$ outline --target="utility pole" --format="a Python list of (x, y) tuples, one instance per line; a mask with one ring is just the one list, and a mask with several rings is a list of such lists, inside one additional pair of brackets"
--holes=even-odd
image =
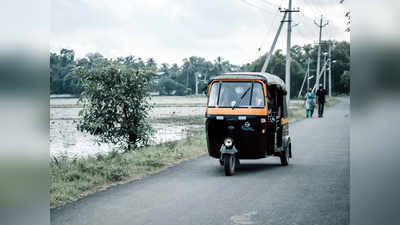
[[(320, 74), (317, 75), (315, 84), (312, 90), (313, 93), (316, 89), (317, 90), (319, 83), (319, 81), (322, 75), (323, 71), (320, 71)], [(325, 70), (327, 66), (327, 62), (325, 63), (324, 64), (322, 70)]]
[[(326, 69), (324, 69), (323, 72), (323, 76), (324, 82), (323, 80), (324, 84), (323, 82), (323, 88), (326, 89)], [(328, 54), (324, 53), (324, 64), (328, 63), (327, 62), (327, 58), (326, 60), (327, 55)]]
[(309, 79), (308, 81), (309, 74), (309, 70), (310, 58), (308, 58), (307, 67), (307, 71), (303, 80), (300, 90), (298, 94), (298, 98), (300, 98), (302, 91), (302, 90), (304, 86), (305, 81), (307, 80), (307, 86), (306, 93), (307, 93), (309, 86)]
[(286, 62), (285, 77), (285, 81), (287, 89), (287, 94), (286, 98), (287, 104), (289, 104), (290, 96), (290, 86), (291, 88), (290, 81), (290, 77), (291, 73), (290, 69), (291, 65), (291, 58), (290, 54), (291, 46), (291, 41), (292, 21), (292, 12), (299, 12), (299, 9), (293, 10), (292, 9), (292, 0), (289, 0), (288, 7), (288, 9), (284, 10), (279, 10), (282, 12), (288, 13), (288, 18), (287, 23), (288, 21), (287, 32), (287, 43)]
[(199, 74), (197, 71), (195, 74), (195, 94), (198, 95), (198, 78)]
[(310, 69), (309, 71), (310, 67), (311, 60), (312, 59), (308, 58), (307, 69), (307, 92), (309, 88), (309, 75)]
[[(316, 74), (317, 78), (320, 72), (320, 62), (321, 46), (322, 30), (323, 28), (329, 24), (329, 21), (326, 21), (326, 23), (323, 23), (323, 16), (321, 15), (320, 21), (318, 24), (315, 20), (314, 22), (319, 28), (319, 41), (318, 50), (317, 67), (317, 68)], [(319, 79), (316, 80), (319, 82)]]
[(332, 86), (331, 71), (332, 73), (331, 69), (332, 63), (331, 53), (332, 47), (332, 43), (333, 42), (329, 41), (329, 48), (328, 52), (329, 60), (329, 76), (328, 74), (329, 78), (329, 97), (333, 96), (332, 95), (331, 90)]

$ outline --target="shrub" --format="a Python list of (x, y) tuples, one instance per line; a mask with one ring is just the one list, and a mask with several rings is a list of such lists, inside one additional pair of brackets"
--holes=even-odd
[(124, 66), (114, 62), (110, 62), (109, 64), (89, 70), (79, 70), (83, 90), (80, 100), (83, 104), (83, 109), (79, 112), (82, 117), (78, 125), (78, 129), (98, 136), (100, 141), (115, 144), (119, 144), (127, 150), (133, 149), (140, 144), (147, 144), (149, 138), (151, 133), (151, 128), (147, 120), (148, 116), (148, 112), (151, 107), (148, 101), (147, 86), (153, 74), (152, 72), (145, 71), (141, 71)]

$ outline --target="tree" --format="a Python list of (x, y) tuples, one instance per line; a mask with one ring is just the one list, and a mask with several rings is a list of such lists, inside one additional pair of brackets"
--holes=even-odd
[(127, 150), (132, 150), (140, 144), (147, 144), (151, 133), (151, 128), (147, 120), (148, 116), (148, 112), (151, 107), (148, 101), (147, 88), (149, 81), (153, 74), (145, 71), (132, 69), (113, 61), (108, 66), (91, 69), (79, 69), (81, 80), (81, 84), (84, 91), (81, 96), (80, 100), (83, 104), (83, 109), (79, 112), (82, 117), (78, 125), (78, 129), (98, 136), (100, 141), (116, 144), (119, 144)]
[(80, 92), (76, 85), (78, 79), (73, 73), (73, 68), (75, 67), (75, 63), (74, 58), (75, 54), (73, 50), (67, 49), (61, 49), (59, 55), (56, 53), (50, 53), (50, 92), (54, 94), (79, 94)]
[(157, 67), (157, 65), (154, 59), (153, 58), (149, 58), (146, 62), (146, 68), (150, 69), (148, 70), (153, 70), (155, 71)]

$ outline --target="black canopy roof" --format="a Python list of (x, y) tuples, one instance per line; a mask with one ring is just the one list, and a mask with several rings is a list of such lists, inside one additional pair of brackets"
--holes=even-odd
[(286, 86), (284, 82), (284, 81), (277, 76), (269, 73), (255, 72), (232, 72), (230, 73), (223, 73), (211, 78), (210, 82), (215, 79), (258, 79), (264, 81), (267, 85), (268, 86), (275, 86), (280, 90), (285, 93), (286, 93)]

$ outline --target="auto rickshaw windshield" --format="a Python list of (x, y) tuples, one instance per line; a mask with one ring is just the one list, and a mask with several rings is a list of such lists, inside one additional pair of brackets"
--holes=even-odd
[(212, 85), (209, 97), (208, 107), (228, 107), (232, 108), (236, 107), (241, 108), (263, 108), (265, 105), (265, 100), (263, 88), (262, 84), (258, 82), (241, 82), (224, 81), (220, 82), (214, 82)]

